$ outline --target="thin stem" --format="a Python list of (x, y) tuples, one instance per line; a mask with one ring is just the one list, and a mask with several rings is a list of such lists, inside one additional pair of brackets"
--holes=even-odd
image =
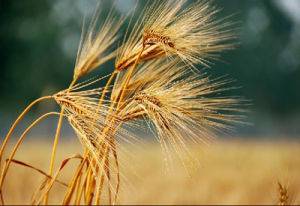
[(96, 185), (96, 178), (97, 176), (94, 172), (93, 167), (92, 169), (93, 165), (92, 166), (93, 162), (91, 162), (90, 166), (91, 168), (88, 179), (87, 190), (87, 198), (86, 205), (91, 205), (95, 194), (94, 193)]
[[(106, 159), (105, 163), (105, 167), (106, 175), (109, 183), (111, 181), (110, 172), (109, 160), (110, 148), (108, 148)], [(109, 201), (109, 205), (111, 205), (111, 195), (112, 197), (111, 192), (111, 188), (112, 187), (108, 186), (108, 193)], [(99, 203), (96, 204), (100, 204), (100, 200)]]
[[(128, 85), (131, 77), (138, 64), (138, 63), (143, 51), (144, 51), (144, 44), (134, 64), (129, 70), (127, 75), (126, 75), (124, 84), (121, 89), (120, 97), (117, 106), (117, 111), (121, 105), (121, 101), (122, 102), (125, 95), (126, 88)], [(96, 198), (96, 202), (97, 204), (100, 203), (101, 192), (102, 190), (104, 179), (104, 174), (102, 174), (101, 179), (100, 185), (97, 191)], [(114, 107), (115, 104), (113, 100), (110, 107), (108, 113), (110, 113)], [(106, 134), (106, 133), (109, 129), (109, 126), (105, 128), (104, 127), (103, 131), (104, 139)], [(106, 87), (109, 85), (112, 78), (113, 74), (109, 80), (107, 84)], [(108, 151), (105, 151), (104, 156), (104, 161), (106, 158), (107, 152)], [(103, 101), (104, 95), (102, 94), (100, 101), (101, 102)], [(114, 118), (111, 119), (112, 123), (110, 124), (114, 124)], [(116, 201), (117, 192), (115, 194), (115, 199)], [(115, 159), (117, 157), (115, 153), (114, 155)], [(109, 164), (109, 160), (107, 160), (107, 165)], [(110, 203), (111, 201), (111, 194), (110, 196)], [(119, 188), (119, 181), (118, 183), (117, 184)], [(117, 164), (117, 162), (119, 161), (115, 160)], [(106, 119), (106, 120), (107, 121), (109, 118)], [(109, 148), (107, 148), (108, 150), (109, 152)], [(119, 180), (119, 178), (118, 176), (118, 182)], [(110, 189), (109, 192), (110, 194)]]
[[(49, 170), (49, 175), (51, 176), (53, 175), (55, 160), (57, 148), (58, 143), (60, 136), (62, 124), (64, 109), (63, 105), (60, 112), (60, 114), (56, 131), (53, 145), (52, 150), (50, 163)], [(77, 80), (77, 78), (74, 78), (71, 83), (68, 91), (74, 86)], [(44, 203), (46, 205), (48, 204), (49, 192), (47, 192), (45, 196)]]
[[(62, 125), (63, 116), (64, 110), (64, 106), (63, 106), (60, 111), (58, 123), (56, 131), (53, 145), (52, 150), (50, 163), (49, 170), (49, 175), (52, 176), (53, 174), (55, 160), (57, 148), (58, 143), (60, 135), (60, 133)], [(48, 204), (48, 200), (49, 194), (48, 192), (45, 196), (44, 203), (46, 205)]]
[[(23, 167), (31, 169), (41, 174), (49, 179), (52, 179), (52, 177), (47, 174), (47, 173), (42, 170), (35, 167), (29, 164), (19, 160), (13, 159), (11, 159), (11, 163), (15, 163), (16, 165), (23, 166)], [(55, 182), (56, 182), (63, 186), (67, 187), (69, 186), (65, 183), (59, 180), (55, 180)]]
[(87, 171), (88, 175), (87, 173), (86, 182), (86, 187), (84, 193), (85, 196), (83, 197), (85, 197), (84, 200), (84, 201), (87, 206), (89, 201), (90, 195), (90, 193), (89, 193), (91, 185), (92, 171), (93, 173), (91, 163), (90, 161), (89, 167)]
[(125, 82), (123, 86), (122, 85), (121, 93), (117, 107), (117, 111), (120, 106), (122, 102), (125, 95), (126, 89), (130, 81), (130, 79), (135, 69), (137, 68), (138, 64), (139, 61), (142, 54), (144, 50), (145, 46), (143, 45), (141, 50), (134, 64), (129, 70), (127, 75), (126, 76)]
[(22, 134), (19, 139), (12, 151), (11, 154), (8, 159), (7, 163), (4, 168), (1, 175), (0, 184), (0, 190), (2, 189), (3, 183), (10, 165), (11, 161), (16, 153), (19, 147), (28, 133), (31, 129), (45, 118), (51, 115), (59, 115), (59, 113), (55, 112), (51, 112), (46, 114), (45, 114), (40, 117), (33, 122)]
[(88, 173), (89, 175), (89, 168), (91, 167), (87, 167), (84, 178), (83, 177), (83, 182), (82, 186), (79, 186), (78, 188), (79, 190), (76, 198), (75, 205), (80, 205), (81, 201), (82, 194), (84, 193), (84, 189), (86, 184)]
[(85, 204), (87, 205), (91, 205), (94, 197), (94, 193), (96, 185), (96, 180), (97, 174), (93, 165), (94, 164), (94, 160), (91, 159), (89, 166), (87, 169), (88, 173), (86, 182), (85, 195), (86, 196), (85, 200)]
[(87, 156), (85, 155), (84, 154), (84, 159), (82, 160), (80, 164), (77, 168), (77, 170), (74, 177), (73, 178), (71, 182), (68, 187), (70, 189), (68, 190), (63, 202), (63, 205), (68, 205), (70, 201), (75, 188), (78, 181), (78, 179), (87, 160)]
[[(81, 189), (82, 176), (84, 172), (82, 171), (81, 171), (79, 175), (77, 182), (76, 180), (77, 183), (74, 190), (76, 191), (74, 191), (75, 197), (74, 196), (74, 201), (75, 203), (78, 195), (79, 195), (80, 187)], [(82, 170), (84, 170), (84, 166), (83, 169)]]
[(103, 187), (104, 182), (104, 178), (105, 176), (103, 172), (102, 172), (99, 185), (97, 192), (96, 199), (96, 206), (98, 204), (99, 205), (100, 204), (100, 200)]
[(109, 86), (118, 72), (115, 70), (111, 75), (105, 86), (100, 99), (99, 102), (98, 107), (100, 107), (103, 103), (105, 96), (106, 92), (107, 94), (108, 88)]
[(82, 160), (83, 158), (79, 155), (74, 155), (74, 156), (64, 159), (61, 164), (59, 168), (56, 172), (52, 179), (51, 180), (45, 187), (45, 191), (43, 192), (38, 200), (37, 202), (36, 200), (36, 204), (39, 205), (41, 204), (41, 201), (45, 199), (45, 195), (48, 194), (51, 189), (53, 185), (53, 184), (58, 177), (61, 172), (64, 168), (69, 162), (70, 161), (74, 159), (78, 159)]
[(78, 168), (77, 167), (76, 175), (69, 186), (68, 187), (69, 189), (63, 201), (63, 205), (69, 205), (73, 194), (74, 194), (77, 184), (81, 183), (79, 181), (79, 180), (81, 176), (82, 171), (84, 167), (85, 160), (83, 160), (80, 164)]
[[(18, 124), (30, 110), (33, 106), (42, 101), (45, 100), (53, 98), (52, 96), (47, 96), (39, 98), (34, 101), (24, 109), (22, 113), (20, 114), (11, 127), (3, 141), (0, 151), (0, 167), (1, 169), (2, 158), (5, 148), (7, 145), (8, 141), (10, 138), (13, 132)], [(3, 196), (1, 189), (0, 188), (1, 203), (5, 204), (4, 203)]]
[[(112, 204), (115, 204), (117, 197), (119, 189), (120, 181), (119, 166), (117, 154), (116, 149), (115, 139), (112, 137), (116, 134), (115, 133), (121, 125), (120, 123), (114, 130), (112, 133), (112, 136), (110, 140), (109, 141), (111, 142), (107, 145), (106, 143), (105, 145), (104, 149), (103, 147), (105, 157), (104, 155), (102, 159), (102, 165), (105, 160), (107, 168), (109, 165), (109, 161), (108, 156), (110, 151), (109, 144), (111, 145), (114, 158), (117, 169), (117, 183), (116, 190), (114, 196), (114, 203)], [(96, 205), (100, 204), (100, 200), (103, 187), (105, 175), (103, 171), (101, 175), (100, 185), (97, 192), (96, 199)], [(111, 205), (111, 193), (109, 190), (110, 198), (109, 196)], [(106, 172), (106, 175), (108, 179), (108, 181), (110, 177)]]
[[(104, 169), (101, 172), (101, 177), (100, 182), (96, 195), (96, 205), (99, 205), (104, 182), (104, 179), (105, 175), (106, 175), (108, 183), (109, 184), (110, 180), (110, 175), (109, 160), (109, 156), (110, 150), (109, 145), (105, 145), (104, 153), (103, 154), (102, 161), (104, 165)], [(109, 205), (111, 205), (111, 190), (110, 185), (109, 185), (108, 186), (109, 201)]]
[(119, 165), (117, 152), (116, 148), (115, 139), (113, 139), (112, 142), (112, 148), (113, 154), (115, 161), (115, 163), (117, 171), (117, 184), (115, 193), (114, 197), (114, 201), (113, 204), (115, 204), (116, 203), (119, 190), (120, 184), (120, 176)]
[(24, 117), (30, 110), (33, 106), (39, 102), (43, 101), (44, 100), (50, 99), (53, 97), (51, 96), (44, 96), (46, 97), (42, 97), (34, 101), (29, 105), (26, 107), (24, 111), (20, 114), (11, 127), (4, 140), (1, 147), (0, 154), (0, 164), (1, 162), (1, 161), (3, 153), (8, 141), (10, 138), (17, 125)]

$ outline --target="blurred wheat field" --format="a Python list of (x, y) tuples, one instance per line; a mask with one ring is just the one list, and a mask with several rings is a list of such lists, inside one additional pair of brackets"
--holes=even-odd
[[(122, 160), (121, 172), (124, 177), (121, 187), (119, 204), (278, 204), (278, 189), (277, 180), (287, 186), (292, 204), (300, 204), (300, 198), (299, 194), (300, 188), (300, 149), (300, 142), (279, 142), (239, 140), (217, 141), (208, 147), (201, 147), (193, 148), (192, 152), (199, 160), (200, 164), (198, 168), (191, 169), (189, 175), (180, 164), (175, 163), (171, 169), (167, 171), (161, 155), (160, 148), (157, 144), (149, 143), (132, 147), (127, 145), (130, 156), (127, 160)], [(5, 204), (12, 204), (29, 203), (32, 193), (36, 189), (43, 178), (39, 173), (18, 165), (13, 165), (10, 169), (8, 178), (5, 183)], [(16, 159), (30, 163), (46, 171), (49, 163), (51, 147), (51, 142), (33, 140), (23, 145)], [(61, 144), (58, 153), (59, 159), (73, 154), (82, 152), (79, 144), (71, 141), (66, 141)], [(51, 193), (51, 203), (59, 203), (63, 197), (63, 186), (56, 184)], [(63, 175), (58, 179), (68, 182), (78, 163), (75, 161), (64, 169)]]

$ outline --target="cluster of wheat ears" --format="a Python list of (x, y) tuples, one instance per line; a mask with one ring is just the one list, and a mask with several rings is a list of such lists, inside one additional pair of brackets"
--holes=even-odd
[[(10, 165), (14, 163), (29, 167), (43, 174), (45, 178), (33, 196), (31, 204), (47, 204), (51, 197), (49, 193), (54, 184), (61, 184), (66, 187), (65, 194), (62, 204), (101, 204), (104, 188), (108, 189), (108, 200), (110, 204), (116, 203), (120, 186), (120, 177), (118, 151), (121, 146), (120, 141), (133, 141), (137, 138), (129, 128), (141, 127), (146, 123), (153, 129), (167, 159), (172, 157), (170, 151), (174, 151), (180, 159), (185, 154), (189, 155), (188, 143), (206, 142), (216, 132), (232, 129), (233, 123), (241, 121), (240, 99), (222, 96), (222, 92), (229, 89), (228, 84), (232, 81), (222, 78), (211, 78), (196, 67), (210, 67), (212, 61), (218, 59), (218, 53), (234, 47), (231, 41), (235, 38), (232, 27), (233, 23), (226, 18), (218, 19), (219, 10), (209, 1), (197, 1), (189, 4), (184, 0), (171, 0), (169, 1), (149, 1), (141, 12), (138, 18), (131, 18), (122, 43), (115, 51), (111, 49), (118, 40), (118, 32), (128, 17), (118, 17), (112, 8), (105, 21), (99, 21), (100, 4), (86, 30), (84, 26), (77, 56), (72, 83), (68, 88), (53, 95), (42, 97), (34, 101), (23, 111), (12, 125), (1, 146), (0, 157), (2, 161), (9, 141), (17, 125), (31, 109), (35, 105), (45, 100), (54, 100), (61, 107), (61, 112), (49, 112), (36, 119), (21, 135), (4, 162), (1, 161), (0, 190), (2, 205), (5, 201), (3, 187)], [(43, 171), (24, 162), (14, 159), (15, 155), (27, 134), (32, 128), (48, 117), (56, 114), (59, 118), (48, 172)], [(59, 168), (55, 171), (54, 167), (62, 122), (65, 117), (76, 133), (84, 149), (84, 153), (67, 158), (61, 163)], [(106, 62), (115, 58), (115, 70), (108, 76), (77, 83), (81, 78)], [(74, 159), (79, 159), (79, 164), (73, 176), (68, 184), (59, 181), (58, 177), (67, 163)], [(97, 87), (97, 83), (107, 80), (106, 86), (102, 88)], [(112, 164), (117, 169), (113, 173)]]

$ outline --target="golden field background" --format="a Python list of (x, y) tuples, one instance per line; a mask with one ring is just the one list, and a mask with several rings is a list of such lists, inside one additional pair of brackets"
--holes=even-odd
[[(292, 204), (300, 204), (300, 149), (300, 142), (294, 141), (272, 141), (270, 139), (265, 141), (261, 140), (229, 140), (217, 141), (209, 146), (193, 147), (191, 151), (199, 161), (198, 167), (189, 170), (189, 175), (182, 165), (175, 162), (172, 168), (167, 171), (158, 144), (149, 143), (133, 146), (126, 146), (129, 155), (122, 161), (121, 172), (124, 177), (121, 186), (119, 204), (277, 204), (279, 198), (277, 181), (288, 187), (290, 198)], [(13, 165), (10, 169), (9, 175), (5, 183), (5, 203), (10, 204), (30, 203), (31, 194), (37, 187), (43, 177), (36, 172), (18, 165)], [(47, 171), (51, 150), (51, 142), (33, 140), (21, 146), (21, 150), (18, 152), (17, 159), (24, 161)], [(82, 152), (79, 144), (72, 141), (65, 141), (60, 144), (58, 155), (60, 160), (67, 156)], [(56, 185), (51, 194), (52, 203), (59, 203), (63, 194), (63, 186)], [(59, 179), (67, 182), (77, 162), (76, 160), (65, 169), (63, 174)]]

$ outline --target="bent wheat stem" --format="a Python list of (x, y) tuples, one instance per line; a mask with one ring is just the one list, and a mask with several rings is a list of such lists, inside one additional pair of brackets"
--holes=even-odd
[(142, 54), (144, 50), (145, 46), (143, 45), (141, 50), (134, 64), (129, 70), (127, 76), (126, 74), (126, 78), (123, 86), (121, 92), (120, 98), (117, 106), (117, 111), (120, 106), (122, 102), (126, 92), (124, 91), (126, 91), (126, 87), (128, 86), (130, 79), (134, 71), (138, 65), (138, 63)]
[(85, 188), (88, 172), (88, 167), (85, 173), (83, 173), (84, 175), (83, 180), (82, 178), (83, 183), (81, 187), (79, 184), (78, 188), (77, 197), (76, 195), (75, 205), (80, 205), (82, 196), (84, 192), (83, 193), (84, 189), (84, 186)]
[(0, 184), (0, 190), (2, 189), (3, 183), (10, 165), (11, 161), (14, 157), (19, 147), (30, 130), (36, 125), (44, 119), (49, 116), (54, 115), (59, 115), (59, 113), (55, 112), (50, 112), (43, 115), (37, 119), (28, 127), (27, 128), (22, 134), (19, 139), (12, 151), (4, 168), (1, 175)]
[(110, 85), (114, 78), (117, 74), (118, 73), (116, 69), (111, 75), (104, 88), (100, 99), (99, 102), (98, 107), (100, 107), (103, 103), (105, 96), (106, 92), (107, 93), (109, 85)]
[(81, 202), (82, 195), (84, 195), (84, 201), (86, 201), (85, 198), (86, 200), (85, 194), (86, 194), (84, 190), (85, 190), (87, 183), (88, 176), (91, 169), (91, 167), (89, 167), (85, 170), (87, 171), (83, 174), (85, 174), (83, 178), (83, 182), (82, 187), (79, 187), (79, 191), (77, 196), (76, 199), (75, 205), (79, 205)]
[[(105, 174), (108, 179), (108, 183), (109, 185), (110, 177), (108, 170), (109, 170), (108, 164), (109, 160), (108, 161), (109, 149), (109, 145), (105, 145), (103, 149), (104, 149), (103, 155), (102, 156), (101, 165), (105, 164), (104, 165), (104, 167), (102, 171), (101, 170), (101, 175), (99, 187), (98, 186), (95, 200), (96, 198), (96, 205), (100, 203), (100, 200), (103, 187)], [(111, 204), (111, 196), (110, 185), (108, 186), (109, 194), (109, 204)]]
[(120, 185), (120, 177), (119, 164), (117, 152), (116, 148), (115, 139), (113, 139), (112, 142), (112, 148), (113, 154), (115, 161), (115, 163), (117, 171), (117, 181), (116, 190), (114, 196), (114, 200), (113, 204), (115, 204), (117, 199), (118, 194)]
[(93, 171), (92, 170), (92, 166), (90, 166), (87, 172), (88, 176), (87, 174), (86, 181), (86, 188), (84, 192), (85, 196), (85, 203), (87, 206), (90, 201), (91, 203), (90, 198), (91, 200), (91, 194), (90, 190), (92, 189), (90, 189), (92, 186), (92, 179), (90, 178), (94, 178), (92, 176)]
[(83, 168), (84, 168), (85, 162), (86, 164), (87, 158), (85, 157), (83, 157), (83, 159), (77, 169), (75, 175), (72, 180), (68, 187), (70, 189), (67, 192), (67, 193), (63, 201), (63, 205), (69, 205), (73, 194), (77, 184), (79, 184), (78, 181), (79, 178)]
[(114, 205), (116, 202), (120, 184), (120, 178), (119, 165), (117, 153), (116, 148), (115, 139), (113, 138), (116, 132), (121, 125), (120, 123), (112, 132), (112, 135), (109, 141), (109, 144), (111, 145), (107, 145), (104, 147), (104, 151), (101, 165), (102, 164), (104, 163), (106, 172), (106, 174), (103, 173), (105, 172), (102, 172), (100, 181), (100, 185), (97, 191), (96, 196), (96, 205), (99, 205), (103, 187), (105, 174), (108, 179), (108, 181), (110, 180), (109, 167), (109, 156), (110, 150), (109, 146), (113, 147), (112, 148), (112, 152), (115, 160), (115, 163), (117, 171), (117, 180), (116, 184), (117, 184), (114, 196), (114, 200), (113, 203), (112, 202), (111, 197), (111, 192), (110, 187), (108, 188), (109, 198), (109, 204), (111, 204), (112, 203)]
[(39, 197), (38, 200), (33, 202), (34, 204), (39, 205), (41, 204), (42, 200), (46, 199), (45, 198), (45, 195), (48, 194), (52, 187), (55, 181), (59, 175), (60, 173), (69, 162), (74, 159), (78, 159), (82, 160), (83, 158), (79, 155), (74, 155), (70, 157), (63, 160), (60, 166), (53, 177), (47, 185), (46, 187), (45, 185), (45, 191), (40, 195), (40, 199)]
[[(57, 146), (59, 140), (62, 124), (64, 109), (64, 107), (62, 107), (60, 113), (60, 114), (56, 131), (54, 139), (54, 141), (52, 149), (50, 164), (49, 169), (49, 175), (51, 176), (53, 175), (54, 165), (55, 158), (56, 154)], [(77, 78), (74, 78), (71, 83), (69, 87), (69, 89), (73, 86), (74, 86), (77, 80)], [(46, 193), (44, 202), (47, 206), (48, 200), (49, 193)]]
[(70, 201), (77, 183), (80, 175), (80, 172), (81, 174), (84, 167), (84, 164), (87, 163), (88, 153), (87, 149), (84, 154), (83, 159), (78, 167), (74, 176), (68, 187), (69, 188), (66, 193), (63, 203), (63, 205), (69, 205), (70, 203)]
[(0, 154), (0, 163), (1, 165), (1, 161), (3, 153), (9, 139), (10, 139), (11, 135), (15, 129), (17, 125), (24, 117), (30, 110), (33, 106), (40, 102), (44, 100), (50, 99), (53, 97), (51, 96), (44, 96), (46, 97), (42, 97), (38, 99), (37, 99), (31, 103), (31, 104), (26, 107), (24, 111), (20, 114), (11, 127), (4, 140), (1, 147)]
[(87, 205), (91, 205), (92, 203), (92, 201), (94, 197), (94, 193), (96, 184), (96, 180), (94, 176), (93, 170), (92, 167), (94, 166), (91, 166), (91, 170), (89, 172), (88, 181), (86, 195), (87, 193), (87, 199), (85, 203)]
[[(118, 110), (125, 95), (126, 88), (128, 85), (131, 77), (138, 64), (138, 62), (144, 50), (144, 44), (134, 64), (129, 70), (127, 75), (126, 76), (124, 84), (122, 87), (119, 100), (118, 99), (117, 109), (115, 110)], [(104, 175), (103, 173), (101, 179), (100, 187), (97, 192), (97, 196), (96, 201), (98, 202), (100, 198), (101, 194), (102, 187)], [(113, 100), (109, 109), (109, 113), (111, 112), (115, 104)], [(110, 127), (107, 127), (103, 129), (103, 135), (105, 136), (106, 133), (109, 128)], [(105, 150), (104, 156), (110, 155), (106, 153), (110, 150), (106, 151)], [(116, 199), (117, 193), (116, 191), (115, 195), (115, 199)], [(114, 118), (112, 118), (112, 122), (114, 122)], [(118, 162), (117, 158), (115, 161), (116, 163)], [(115, 159), (116, 157), (118, 156), (114, 154)], [(119, 95), (118, 94), (116, 98), (118, 98)], [(116, 181), (120, 181), (118, 176), (118, 180)], [(119, 187), (119, 182), (117, 184), (118, 185)], [(118, 164), (115, 165), (118, 166)]]
[[(129, 83), (131, 77), (138, 64), (140, 58), (143, 52), (145, 47), (144, 48), (144, 44), (134, 64), (129, 70), (127, 75), (126, 76), (124, 84), (122, 87), (119, 100), (116, 108), (117, 112), (119, 108), (120, 107), (126, 92), (126, 89)], [(100, 203), (101, 192), (102, 190), (104, 179), (104, 174), (102, 174), (101, 179), (100, 185), (97, 191), (96, 198), (96, 203)], [(106, 149), (104, 153), (104, 159), (106, 163), (104, 164), (109, 164), (109, 159), (106, 160), (106, 159), (109, 154), (109, 148)], [(115, 104), (113, 100), (109, 110), (111, 112)], [(104, 137), (109, 127), (105, 128), (104, 127), (103, 133)], [(114, 197), (114, 202), (116, 201), (118, 192), (116, 190)], [(119, 175), (118, 173), (117, 182), (117, 190), (119, 187)], [(109, 188), (109, 201), (111, 204), (111, 192)], [(118, 168), (118, 161), (119, 160), (115, 159), (116, 165)], [(114, 153), (114, 158), (117, 158), (117, 156), (115, 152)], [(103, 101), (102, 96), (100, 100), (101, 102)], [(109, 176), (109, 170), (106, 175)], [(106, 85), (106, 87), (111, 83), (109, 82), (107, 83), (110, 83)], [(112, 122), (114, 122), (114, 118), (113, 117)], [(110, 79), (111, 80), (113, 75), (112, 75)]]

